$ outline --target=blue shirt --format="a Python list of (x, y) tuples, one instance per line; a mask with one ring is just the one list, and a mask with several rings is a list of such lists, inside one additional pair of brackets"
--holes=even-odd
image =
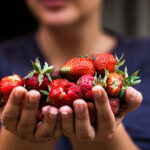
[[(149, 96), (150, 90), (150, 53), (149, 55), (150, 49), (150, 39), (136, 39), (118, 36), (116, 36), (118, 40), (118, 45), (112, 53), (116, 53), (120, 57), (122, 53), (125, 53), (126, 64), (124, 64), (128, 67), (129, 75), (139, 69), (141, 70), (140, 75), (142, 79), (142, 83), (136, 87), (143, 95), (144, 99), (142, 104), (140, 108), (126, 116), (123, 122), (127, 131), (136, 144), (143, 150), (150, 150), (150, 100)], [(40, 52), (39, 48), (37, 44), (34, 35), (30, 36), (11, 41), (4, 43), (0, 45), (0, 78), (4, 77), (4, 76), (13, 74), (14, 73), (18, 74), (23, 77), (25, 76), (28, 71), (33, 70), (31, 65), (30, 60), (35, 60), (36, 57), (39, 57), (40, 61), (45, 62), (44, 58)], [(71, 145), (68, 139), (64, 136), (58, 140), (56, 148), (57, 150), (61, 150), (63, 149), (68, 150), (72, 150)]]

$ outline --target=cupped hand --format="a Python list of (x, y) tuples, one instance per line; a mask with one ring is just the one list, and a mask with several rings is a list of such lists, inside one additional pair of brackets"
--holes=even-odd
[[(48, 106), (43, 107), (42, 112), (44, 116), (43, 120), (37, 124), (36, 119), (37, 111), (40, 98), (40, 93), (34, 90), (32, 90), (28, 92), (22, 87), (16, 87), (12, 92), (8, 101), (2, 113), (1, 117), (2, 127), (16, 135), (22, 139), (23, 139), (29, 142), (47, 142), (53, 139), (53, 140), (59, 138), (61, 134), (60, 123), (58, 119), (58, 111), (59, 110), (54, 107)], [(25, 102), (24, 103), (22, 111), (21, 110), (21, 105), (23, 100)]]
[(134, 88), (130, 87), (126, 89), (125, 98), (125, 102), (119, 113), (119, 114), (115, 119), (115, 117), (111, 109), (109, 102), (108, 97), (104, 89), (100, 86), (96, 86), (92, 89), (93, 91), (94, 99), (96, 107), (97, 112), (97, 116), (96, 127), (93, 127), (90, 122), (90, 119), (88, 110), (87, 105), (85, 101), (81, 99), (75, 101), (73, 105), (74, 107), (75, 115), (75, 119), (73, 119), (73, 112), (71, 108), (67, 106), (64, 106), (59, 109), (59, 113), (61, 114), (62, 126), (62, 128), (63, 134), (72, 140), (76, 140), (80, 143), (88, 143), (95, 142), (104, 141), (111, 138), (114, 135), (122, 121), (125, 115), (137, 109), (140, 105), (142, 101), (142, 94), (136, 90)]

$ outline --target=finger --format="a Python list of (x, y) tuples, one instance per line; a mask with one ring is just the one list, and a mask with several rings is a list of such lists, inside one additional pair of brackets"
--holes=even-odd
[(38, 91), (32, 90), (27, 93), (25, 98), (24, 101), (23, 111), (22, 111), (20, 119), (18, 123), (17, 130), (18, 133), (20, 137), (25, 138), (32, 136), (32, 134), (33, 134), (36, 123), (36, 117), (38, 106), (38, 105), (40, 98), (40, 93)]
[(37, 129), (35, 133), (35, 139), (39, 141), (47, 142), (48, 141), (53, 137), (55, 126), (58, 115), (58, 109), (54, 107), (49, 106), (45, 106), (44, 108), (43, 106), (42, 112), (44, 115), (44, 117), (43, 122), (41, 122)]
[(2, 113), (3, 111), (5, 106), (2, 106), (0, 109), (0, 122), (1, 120)]
[(107, 133), (114, 132), (111, 130), (113, 130), (115, 122), (115, 118), (113, 113), (111, 109), (111, 107), (109, 103), (108, 97), (104, 89), (100, 86), (95, 86), (94, 88), (93, 86), (93, 90), (92, 88), (95, 103), (97, 112), (97, 130), (98, 134), (104, 133), (102, 134), (105, 135)]
[(60, 116), (58, 116), (56, 123), (54, 134), (54, 139), (57, 140), (62, 136), (62, 129)]
[(95, 132), (92, 126), (91, 126), (89, 114), (87, 105), (85, 101), (83, 100), (75, 100), (73, 104), (75, 112), (75, 122), (76, 136), (78, 140), (84, 143), (91, 142), (95, 137)]
[(60, 108), (59, 111), (61, 118), (62, 129), (63, 133), (66, 137), (71, 138), (75, 137), (74, 124), (73, 117), (73, 113), (72, 109), (68, 106), (64, 106)]
[(143, 98), (141, 93), (135, 89), (131, 87), (128, 87), (126, 90), (125, 97), (124, 101), (120, 109), (118, 117), (122, 117), (135, 110), (141, 105)]
[(22, 87), (16, 87), (16, 89), (15, 87), (11, 93), (10, 97), (3, 111), (1, 121), (2, 121), (2, 125), (8, 130), (12, 130), (10, 131), (14, 132), (16, 131), (17, 124), (20, 114), (20, 107), (21, 103), (24, 98), (26, 94), (26, 90)]

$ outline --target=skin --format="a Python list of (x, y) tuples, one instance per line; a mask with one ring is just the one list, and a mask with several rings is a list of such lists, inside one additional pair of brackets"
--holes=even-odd
[[(97, 150), (101, 149), (124, 150), (128, 149), (137, 150), (138, 148), (130, 138), (123, 126), (122, 121), (124, 116), (138, 108), (142, 101), (142, 97), (141, 93), (132, 88), (127, 88), (125, 97), (126, 104), (124, 108), (122, 108), (122, 114), (116, 118), (114, 116), (111, 110), (106, 93), (99, 85), (93, 88), (94, 99), (97, 111), (97, 122), (96, 129), (91, 126), (86, 103), (81, 99), (75, 101), (74, 104), (75, 115), (73, 120), (73, 111), (70, 107), (66, 106), (61, 107), (59, 110), (50, 106), (43, 108), (43, 112), (45, 115), (43, 122), (38, 126), (35, 125), (35, 116), (39, 97), (35, 98), (32, 109), (25, 109), (29, 107), (28, 103), (24, 104), (26, 105), (20, 117), (19, 112), (19, 107), (22, 99), (17, 99), (17, 105), (16, 102), (15, 93), (17, 89), (13, 91), (9, 100), (2, 114), (2, 120), (3, 126), (0, 137), (1, 142), (0, 144), (0, 148), (4, 150), (10, 150), (14, 149), (19, 150), (23, 147), (25, 149), (29, 149), (43, 150), (41, 149), (53, 150), (56, 140), (61, 134), (61, 132), (71, 140), (74, 150)], [(39, 22), (39, 26), (37, 31), (36, 38), (42, 53), (46, 60), (52, 64), (57, 68), (61, 66), (66, 60), (74, 56), (95, 53), (110, 52), (117, 44), (117, 40), (116, 38), (105, 33), (102, 29), (101, 24), (102, 24), (101, 20), (102, 0), (94, 0), (87, 2), (87, 0), (73, 0), (65, 4), (64, 6), (56, 8), (46, 7), (41, 4), (39, 0), (26, 0), (28, 7)], [(31, 91), (27, 93), (25, 89), (21, 88), (22, 96), (28, 97), (31, 93), (32, 96), (36, 91)], [(55, 109), (56, 115), (50, 112)], [(50, 136), (46, 136), (48, 132)], [(30, 118), (27, 116), (33, 116)], [(25, 123), (26, 120), (28, 124)], [(36, 129), (34, 133), (34, 129)]]
[[(0, 145), (2, 149), (6, 149), (6, 150), (11, 148), (13, 149), (21, 147), (22, 150), (22, 144), (24, 144), (23, 148), (25, 149), (27, 148), (32, 149), (35, 145), (39, 147), (36, 148), (39, 149), (43, 148), (43, 146), (48, 148), (48, 146), (53, 148), (56, 140), (61, 136), (60, 121), (58, 121), (58, 111), (59, 110), (54, 107), (49, 106), (43, 107), (42, 114), (43, 112), (44, 117), (43, 121), (36, 124), (36, 114), (40, 97), (40, 93), (34, 90), (28, 92), (22, 87), (18, 87), (13, 90), (7, 103), (2, 113), (1, 118), (2, 126), (2, 130), (0, 136), (1, 141)], [(21, 114), (20, 115), (20, 110), (21, 104), (24, 99), (24, 106)], [(9, 140), (10, 145), (5, 143)], [(25, 144), (25, 140), (27, 143), (29, 144)], [(38, 145), (37, 145), (33, 143), (38, 143)], [(13, 143), (15, 142), (16, 144)]]

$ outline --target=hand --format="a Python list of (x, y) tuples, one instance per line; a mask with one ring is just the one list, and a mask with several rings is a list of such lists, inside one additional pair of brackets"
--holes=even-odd
[(97, 111), (97, 121), (96, 128), (95, 128), (90, 124), (90, 120), (87, 105), (85, 101), (83, 100), (77, 100), (74, 102), (75, 118), (75, 122), (74, 124), (73, 116), (73, 112), (71, 108), (67, 106), (60, 108), (59, 113), (61, 114), (62, 124), (62, 128), (64, 135), (71, 139), (73, 141), (78, 141), (78, 143), (87, 143), (105, 141), (110, 138), (116, 133), (117, 129), (121, 123), (124, 116), (138, 108), (142, 101), (142, 96), (140, 92), (131, 87), (127, 88), (125, 96), (125, 103), (123, 107), (121, 109), (119, 116), (115, 117), (111, 109), (107, 95), (104, 89), (100, 86), (94, 86), (93, 91), (94, 99)]
[[(39, 102), (40, 98), (40, 93), (34, 90), (28, 92), (22, 87), (18, 87), (13, 90), (7, 103), (2, 113), (1, 119), (2, 123), (2, 127), (26, 141), (35, 143), (36, 142), (47, 142), (51, 140), (52, 139), (57, 139), (61, 135), (60, 122), (57, 118), (58, 118), (58, 109), (54, 108), (55, 107), (48, 106), (44, 107), (42, 111), (44, 115), (44, 117), (43, 121), (38, 123), (38, 126), (36, 123), (36, 116)], [(20, 112), (21, 104), (24, 99), (24, 104), (22, 112)]]

